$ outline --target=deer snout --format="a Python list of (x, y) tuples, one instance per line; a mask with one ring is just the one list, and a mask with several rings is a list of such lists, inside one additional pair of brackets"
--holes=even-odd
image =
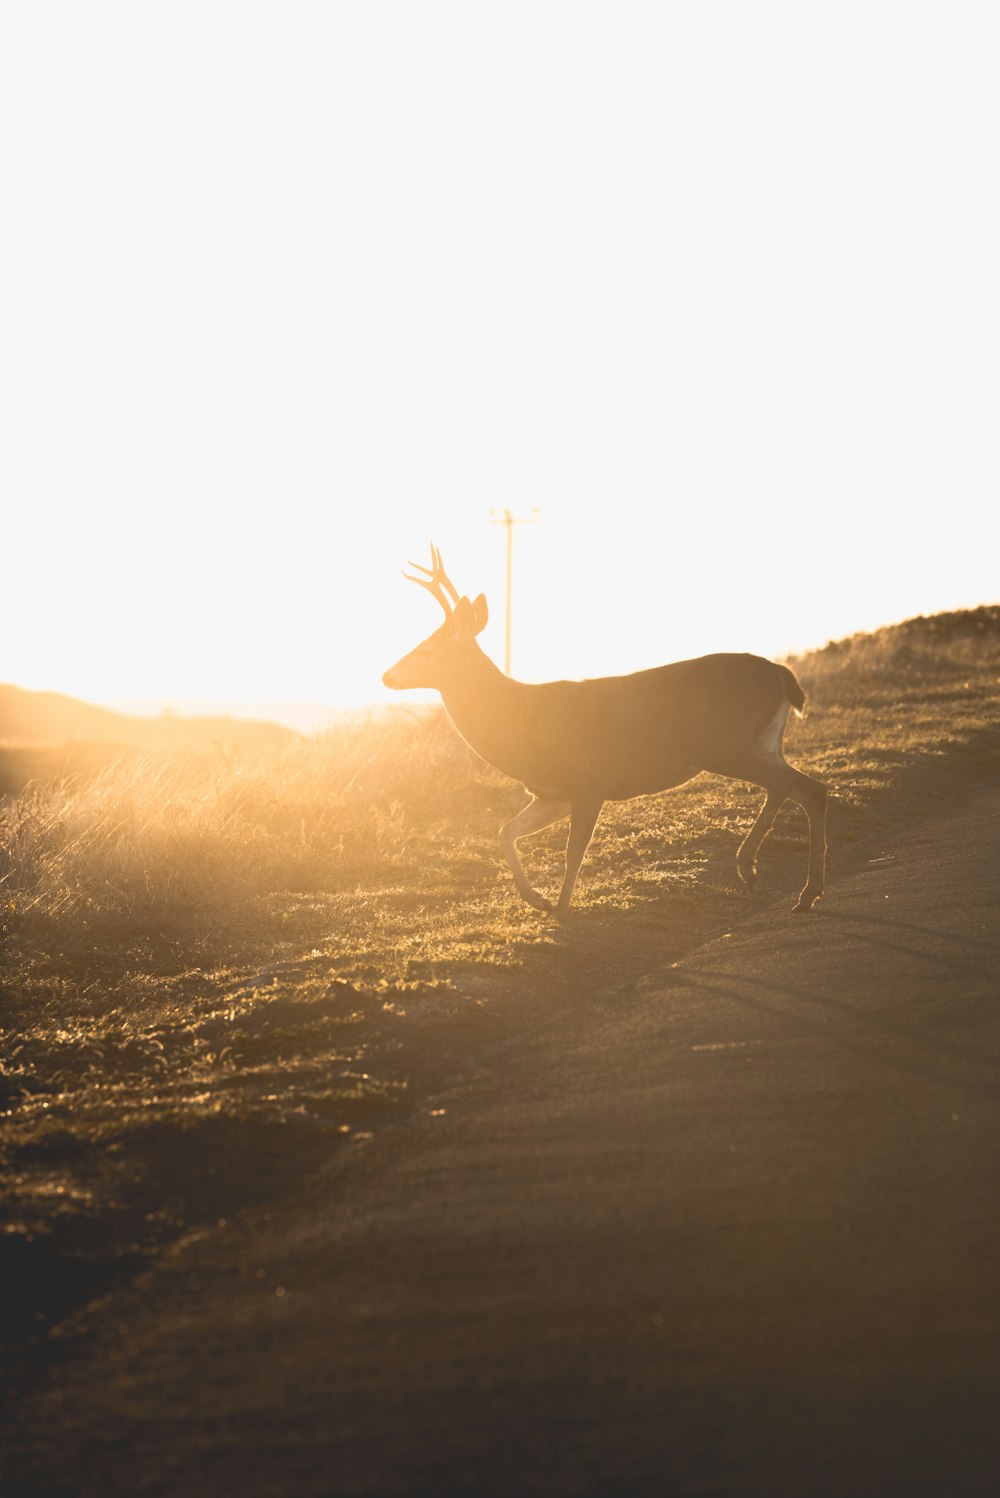
[(432, 686), (434, 682), (428, 679), (427, 645), (423, 644), (398, 660), (386, 670), (382, 678), (383, 684), (393, 690), (402, 690), (417, 687)]

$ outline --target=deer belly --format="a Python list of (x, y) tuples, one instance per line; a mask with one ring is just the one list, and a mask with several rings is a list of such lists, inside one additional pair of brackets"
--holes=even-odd
[(520, 777), (531, 795), (544, 800), (626, 800), (663, 791), (684, 783), (700, 773), (699, 767), (693, 765), (671, 764), (643, 770), (634, 766), (605, 769), (596, 773), (587, 771), (578, 766), (569, 767), (562, 773), (550, 773), (543, 777)]
[(467, 740), (478, 753), (502, 772), (523, 783), (531, 794), (545, 800), (622, 800), (664, 790), (689, 780), (700, 769), (683, 758), (673, 743), (665, 742), (662, 733), (657, 743), (644, 722), (635, 725), (635, 731), (620, 722), (615, 732), (609, 736), (605, 722), (577, 721), (568, 713), (565, 722), (507, 736), (496, 732), (487, 743), (484, 736), (469, 735)]
[(609, 781), (611, 788), (604, 792), (604, 800), (623, 800), (667, 790), (684, 783), (699, 773), (697, 766), (675, 764), (660, 767), (646, 774), (625, 772)]

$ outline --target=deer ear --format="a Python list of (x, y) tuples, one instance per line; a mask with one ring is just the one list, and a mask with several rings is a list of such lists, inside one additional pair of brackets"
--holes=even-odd
[(472, 605), (474, 613), (475, 625), (475, 634), (478, 635), (485, 627), (488, 621), (488, 609), (486, 600), (484, 594), (479, 594)]
[(457, 634), (464, 638), (472, 638), (477, 632), (476, 628), (474, 608), (468, 597), (462, 596), (455, 606), (452, 616), (452, 625)]

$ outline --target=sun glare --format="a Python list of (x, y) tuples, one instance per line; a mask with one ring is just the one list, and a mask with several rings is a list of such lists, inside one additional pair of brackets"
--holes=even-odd
[(968, 11), (642, 8), (614, 16), (599, 6), (290, 11), (210, 6), (166, 11), (60, 7), (58, 27), (30, 6), (8, 19), (0, 92), (8, 232), (0, 249), (10, 299), (0, 369), (8, 433), (4, 453), (8, 680), (106, 702), (225, 704), (240, 712), (310, 713), (386, 699), (381, 672), (436, 625), (435, 605), (399, 576), (433, 537), (461, 588), (490, 600), (487, 652), (503, 660), (504, 543), (489, 510), (541, 511), (514, 539), (513, 671), (529, 679), (613, 673), (720, 648), (782, 654), (907, 616), (994, 599), (998, 542), (995, 349), (1000, 338), (1000, 209), (992, 192), (997, 22)]

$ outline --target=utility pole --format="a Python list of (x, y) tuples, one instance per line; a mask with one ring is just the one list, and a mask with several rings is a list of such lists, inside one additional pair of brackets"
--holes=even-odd
[(509, 508), (490, 511), (492, 523), (504, 526), (506, 531), (506, 596), (504, 670), (507, 675), (511, 675), (511, 623), (512, 601), (512, 567), (513, 533), (516, 524), (533, 523), (539, 518), (537, 505), (528, 517), (515, 517)]

